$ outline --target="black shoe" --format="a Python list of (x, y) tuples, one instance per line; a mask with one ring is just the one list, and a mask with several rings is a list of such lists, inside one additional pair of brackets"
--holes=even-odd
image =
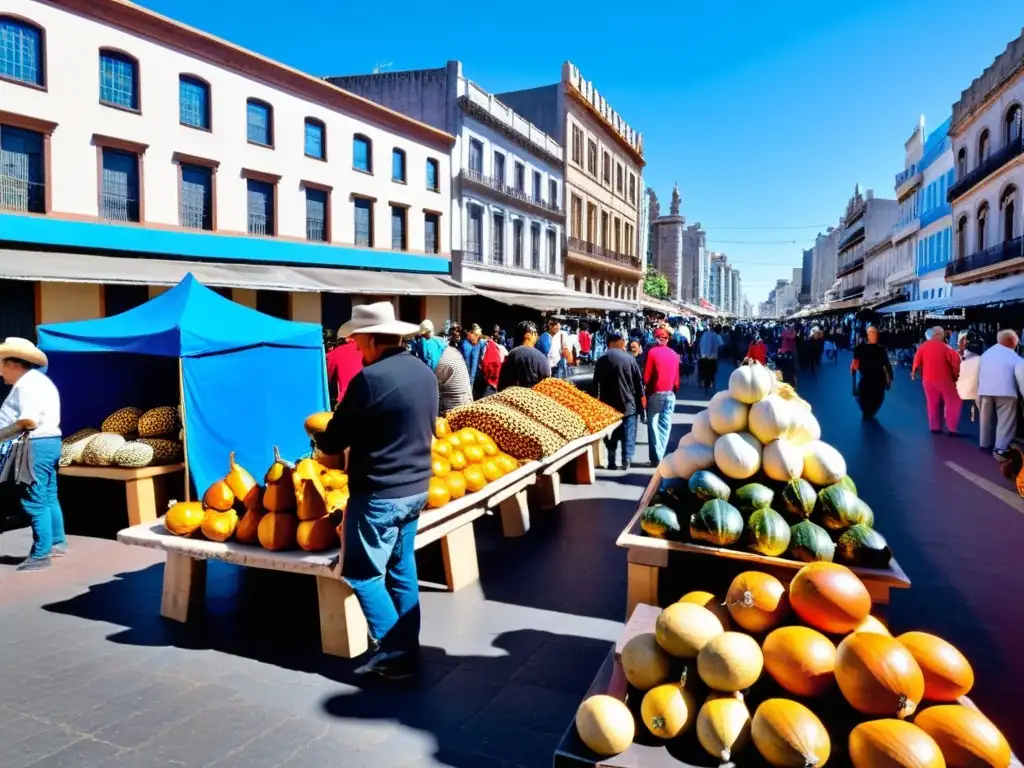
[(1010, 457), (1009, 453), (1005, 451), (994, 450), (992, 453), (992, 456), (999, 461), (1007, 461)]
[(65, 557), (68, 553), (68, 548), (67, 544), (62, 544), (58, 545), (54, 545), (51, 550), (51, 557)]
[(613, 463), (609, 463), (606, 467), (606, 469), (611, 471), (615, 471), (618, 469), (617, 465)]
[(367, 662), (354, 670), (354, 674), (361, 677), (370, 675), (374, 675), (391, 680), (407, 680), (419, 671), (419, 653), (409, 652), (394, 651), (390, 652), (378, 651)]
[(624, 461), (622, 467), (624, 471), (629, 471), (631, 468), (631, 461)]
[(52, 564), (50, 557), (40, 558), (33, 558), (29, 557), (16, 568), (17, 571), (40, 571), (50, 568)]

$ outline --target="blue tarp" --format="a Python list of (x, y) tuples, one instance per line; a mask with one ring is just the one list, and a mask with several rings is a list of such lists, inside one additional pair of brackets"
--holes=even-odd
[(39, 346), (50, 356), (48, 372), (62, 393), (62, 429), (67, 433), (86, 426), (98, 427), (104, 416), (127, 404), (142, 408), (175, 404), (177, 397), (178, 366), (174, 359), (181, 360), (189, 468), (198, 494), (227, 472), (229, 451), (259, 480), (272, 459), (272, 448), (276, 443), (284, 456), (293, 458), (309, 451), (309, 442), (302, 425), (306, 415), (329, 407), (321, 328), (317, 325), (280, 320), (238, 304), (205, 287), (189, 274), (174, 288), (136, 308), (109, 318), (39, 326)]

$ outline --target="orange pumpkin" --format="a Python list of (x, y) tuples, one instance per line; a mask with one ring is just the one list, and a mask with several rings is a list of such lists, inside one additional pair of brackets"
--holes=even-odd
[(831, 740), (825, 727), (812, 711), (800, 703), (786, 699), (776, 698), (766, 700), (758, 706), (751, 723), (751, 737), (756, 748), (770, 765), (790, 768), (815, 768), (826, 765), (831, 753)]
[(451, 444), (446, 441), (437, 441), (432, 450), (436, 456), (447, 459), (451, 457), (454, 449), (452, 448)]
[(448, 487), (452, 499), (457, 499), (461, 498), (465, 495), (467, 488), (466, 479), (462, 473), (453, 471), (445, 477), (445, 482)]
[(340, 542), (336, 528), (338, 521), (328, 515), (315, 520), (299, 522), (296, 533), (296, 540), (300, 549), (311, 552), (319, 552), (339, 546)]
[(451, 499), (451, 493), (444, 479), (440, 478), (432, 477), (429, 482), (427, 506), (430, 508), (440, 508), (447, 504)]
[(508, 474), (518, 469), (519, 463), (516, 459), (504, 453), (500, 453), (497, 458), (498, 463), (504, 474)]
[(212, 541), (219, 542), (227, 541), (234, 535), (238, 522), (238, 515), (233, 509), (226, 511), (219, 511), (211, 509), (207, 511), (201, 526), (201, 531), (206, 538)]
[(991, 721), (978, 711), (961, 705), (938, 705), (924, 710), (914, 720), (915, 725), (934, 739), (942, 752), (947, 765), (951, 768), (982, 766), (992, 766), (996, 768), (1007, 768), (1013, 756), (1007, 740)]
[(478, 441), (476, 431), (470, 428), (464, 428), (458, 432), (458, 437), (464, 446), (475, 445)]
[(816, 630), (801, 626), (789, 626), (776, 629), (765, 638), (763, 645), (764, 665), (770, 676), (785, 690), (797, 696), (813, 697), (822, 695), (832, 687), (835, 677), (836, 649), (832, 641)]
[(458, 450), (462, 449), (463, 445), (461, 438), (456, 434), (449, 434), (445, 439), (454, 449)]
[(882, 719), (859, 724), (851, 732), (848, 741), (849, 756), (854, 768), (945, 768), (946, 764), (941, 751), (935, 740), (914, 724), (894, 719)]
[(164, 526), (171, 533), (180, 536), (189, 536), (199, 529), (205, 517), (206, 512), (200, 502), (178, 502), (172, 500), (168, 506), (168, 510), (164, 519)]
[(325, 495), (325, 501), (328, 513), (345, 510), (350, 496), (348, 489), (340, 489), (328, 491)]
[(466, 469), (468, 463), (464, 453), (457, 449), (453, 451), (449, 460), (451, 469), (455, 471), (462, 471)]
[(264, 513), (262, 509), (247, 509), (245, 513), (238, 523), (235, 534), (235, 537), (238, 542), (245, 544), (254, 544), (258, 543), (258, 531), (259, 523)]
[(224, 480), (229, 489), (237, 500), (241, 501), (246, 508), (258, 507), (261, 490), (252, 475), (235, 461), (235, 452), (231, 451), (229, 455), (229, 471)]
[(871, 633), (860, 632), (849, 635), (838, 645), (836, 656), (835, 675), (839, 688), (848, 702), (856, 709), (864, 714), (902, 718), (912, 716), (924, 696), (924, 678), (920, 667), (908, 649), (892, 637)]
[(908, 632), (895, 638), (909, 650), (921, 668), (925, 684), (924, 698), (929, 701), (944, 702), (955, 702), (970, 691), (974, 683), (974, 675), (971, 665), (959, 650), (951, 644), (936, 636), (922, 632)]
[(258, 526), (258, 538), (261, 545), (269, 551), (279, 551), (292, 549), (296, 548), (296, 535), (299, 522), (297, 516), (288, 512), (269, 512), (262, 517)]
[(465, 455), (466, 459), (469, 464), (478, 464), (484, 460), (484, 453), (482, 447), (476, 444), (469, 444), (464, 446), (463, 451)]
[(435, 456), (432, 461), (432, 473), (434, 477), (443, 478), (447, 476), (451, 470), (451, 464), (447, 459), (437, 456)]
[(235, 501), (235, 497), (227, 483), (223, 480), (219, 480), (210, 485), (203, 497), (203, 503), (205, 507), (223, 512), (229, 510), (233, 507)]
[(761, 633), (769, 630), (779, 625), (789, 612), (789, 607), (785, 586), (774, 576), (758, 571), (748, 571), (739, 574), (732, 582), (727, 592), (725, 601), (731, 618), (737, 625), (748, 632)]
[(334, 414), (328, 410), (327, 412), (319, 412), (312, 414), (305, 419), (304, 424), (304, 428), (308, 436), (312, 437), (317, 434), (325, 431)]
[(463, 473), (466, 483), (468, 492), (473, 493), (481, 490), (487, 485), (487, 480), (481, 469), (477, 464), (466, 468)]
[(677, 602), (684, 603), (691, 603), (699, 605), (712, 612), (720, 621), (724, 630), (729, 631), (732, 626), (729, 610), (723, 603), (723, 601), (710, 592), (702, 591), (692, 591), (682, 596)]
[(435, 419), (435, 434), (438, 439), (443, 439), (451, 434), (450, 428), (446, 419), (442, 417)]
[(854, 630), (870, 612), (871, 598), (865, 586), (851, 570), (839, 564), (824, 562), (815, 562), (801, 568), (790, 583), (789, 600), (794, 612), (806, 623), (815, 628), (830, 634), (845, 634)]
[(485, 456), (490, 457), (497, 457), (499, 453), (499, 450), (494, 442), (490, 438), (486, 438), (486, 440), (481, 443)]
[(501, 478), (504, 474), (501, 470), (498, 464), (494, 459), (487, 458), (481, 462), (480, 467), (487, 481), (492, 482)]

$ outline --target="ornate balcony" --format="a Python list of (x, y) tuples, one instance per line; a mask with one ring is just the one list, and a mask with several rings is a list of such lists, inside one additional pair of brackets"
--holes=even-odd
[(19, 176), (0, 174), (0, 209), (21, 212), (45, 213), (45, 185)]
[(971, 273), (979, 270), (998, 271), (989, 268), (997, 267), (1002, 264), (1020, 260), (1024, 264), (1024, 237), (1018, 237), (965, 257), (949, 262), (946, 266), (946, 276), (948, 280), (959, 282), (970, 282)]
[(574, 251), (607, 262), (639, 271), (641, 267), (640, 257), (626, 255), (577, 238), (567, 237), (567, 245), (570, 252)]
[(968, 192), (989, 176), (993, 174), (1024, 152), (1024, 136), (1012, 141), (1002, 148), (992, 153), (973, 170), (969, 172), (955, 182), (949, 189), (947, 193), (947, 201), (951, 203)]
[(561, 223), (564, 218), (564, 210), (557, 205), (529, 195), (525, 190), (520, 190), (506, 184), (503, 180), (484, 175), (480, 172), (472, 169), (463, 169), (460, 174), (461, 181), (469, 186), (485, 189), (497, 194), (518, 207), (530, 210), (547, 219)]
[(852, 229), (848, 229), (846, 233), (839, 242), (837, 247), (837, 251), (842, 251), (864, 238), (865, 232), (865, 226), (861, 224)]
[(921, 184), (923, 178), (921, 167), (917, 162), (895, 176), (895, 191), (897, 199), (901, 201), (907, 197), (917, 186)]

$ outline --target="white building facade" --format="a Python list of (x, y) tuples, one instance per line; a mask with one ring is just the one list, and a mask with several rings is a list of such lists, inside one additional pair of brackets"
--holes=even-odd
[(915, 236), (914, 270), (916, 278), (910, 296), (912, 300), (949, 298), (954, 287), (946, 281), (946, 267), (953, 257), (952, 228), (952, 208), (947, 199), (949, 189), (954, 182), (954, 168), (952, 147), (948, 134), (950, 122), (948, 119), (926, 139), (923, 157), (920, 162), (922, 181), (919, 193), (920, 227)]
[[(447, 319), (450, 287), (423, 275), (449, 276), (451, 243), (447, 231), (452, 136), (314, 78), (127, 2), (80, 0), (4, 0), (0, 5), (0, 146), (0, 229), (18, 248), (73, 252), (76, 256), (58, 261), (41, 252), (32, 266), (41, 284), (36, 310), (38, 322), (92, 318), (120, 311), (177, 282), (187, 271), (240, 301), (277, 315), (335, 326), (366, 296), (418, 296), (415, 302), (403, 302), (402, 315)], [(30, 279), (16, 261), (0, 265), (3, 275)], [(324, 294), (348, 295), (342, 304), (324, 313)], [(136, 289), (130, 298), (110, 286), (129, 285)], [(422, 299), (437, 295), (429, 310)]]

